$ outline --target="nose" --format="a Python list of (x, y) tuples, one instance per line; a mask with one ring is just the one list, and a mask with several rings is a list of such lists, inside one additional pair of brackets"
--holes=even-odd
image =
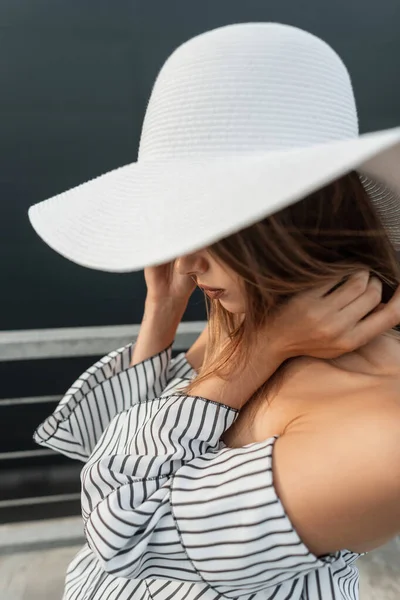
[(198, 254), (194, 253), (182, 256), (176, 259), (175, 263), (175, 267), (180, 275), (195, 275), (197, 276), (204, 273), (207, 269), (206, 259)]

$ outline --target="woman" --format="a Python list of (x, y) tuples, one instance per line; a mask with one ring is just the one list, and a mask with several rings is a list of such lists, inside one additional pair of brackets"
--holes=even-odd
[[(221, 598), (321, 600), (357, 598), (357, 571), (353, 564), (360, 554), (380, 545), (399, 532), (400, 459), (398, 445), (400, 429), (400, 349), (398, 337), (400, 272), (393, 246), (400, 240), (396, 204), (400, 184), (391, 168), (399, 156), (400, 133), (396, 130), (358, 138), (355, 107), (347, 71), (335, 53), (320, 40), (295, 28), (273, 24), (246, 24), (222, 28), (190, 40), (174, 53), (159, 74), (146, 115), (139, 161), (36, 206), (29, 212), (33, 225), (48, 244), (75, 262), (106, 270), (122, 271), (145, 267), (148, 290), (144, 317), (137, 343), (108, 354), (80, 377), (35, 435), (38, 442), (86, 462), (82, 472), (82, 508), (87, 544), (68, 568), (65, 597), (69, 600), (147, 598)], [(186, 354), (171, 360), (171, 344), (195, 284), (211, 288), (209, 328)]]

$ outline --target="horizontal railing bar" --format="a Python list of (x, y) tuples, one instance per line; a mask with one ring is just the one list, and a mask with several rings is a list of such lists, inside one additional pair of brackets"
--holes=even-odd
[[(131, 325), (69, 328), (10, 331), (0, 331), (0, 361), (28, 360), (37, 359), (102, 355), (136, 340), (141, 325), (135, 324)], [(183, 322), (179, 325), (173, 348), (179, 351), (187, 349), (195, 340), (207, 324), (203, 321), (192, 321), (190, 322)]]
[(80, 516), (65, 517), (24, 522), (10, 523), (0, 525), (0, 555), (8, 555), (17, 552), (25, 552), (39, 550), (46, 548), (63, 547), (74, 545), (80, 545), (84, 543), (83, 522)]
[(24, 498), (20, 498), (0, 501), (0, 509), (5, 508), (10, 508), (20, 506), (26, 506), (44, 504), (50, 503), (65, 502), (77, 500), (80, 500), (80, 493), (72, 493), (70, 494), (65, 494), (45, 496)]
[(4, 399), (0, 399), (0, 408), (3, 406), (9, 406), (29, 404), (52, 403), (59, 402), (62, 396), (60, 395), (58, 396), (46, 396), (28, 397), (18, 398)]
[(32, 458), (44, 456), (50, 456), (58, 454), (50, 449), (39, 449), (37, 450), (28, 450), (18, 451), (4, 452), (0, 452), (0, 461), (5, 460), (11, 460), (25, 458)]

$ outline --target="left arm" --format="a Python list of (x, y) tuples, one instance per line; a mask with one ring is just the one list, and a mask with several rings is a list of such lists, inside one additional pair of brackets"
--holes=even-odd
[(340, 419), (307, 432), (296, 424), (278, 439), (275, 445), (273, 469), (275, 489), (288, 515), (306, 546), (318, 556), (345, 548), (355, 552), (367, 552), (378, 547), (400, 533), (400, 449), (399, 445), (400, 429), (400, 410), (396, 404), (381, 399), (375, 408), (367, 408), (355, 418), (354, 410)]

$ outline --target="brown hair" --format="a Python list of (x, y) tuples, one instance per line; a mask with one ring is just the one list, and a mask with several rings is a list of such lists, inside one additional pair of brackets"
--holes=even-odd
[[(214, 258), (237, 273), (243, 283), (246, 308), (244, 318), (230, 313), (217, 301), (206, 301), (209, 321), (209, 337), (205, 359), (196, 382), (206, 379), (212, 374), (217, 374), (226, 379), (230, 373), (246, 364), (248, 350), (251, 346), (254, 333), (274, 311), (295, 294), (340, 277), (346, 278), (361, 268), (366, 268), (383, 282), (382, 302), (388, 302), (400, 282), (400, 268), (395, 251), (375, 209), (356, 172), (352, 172), (347, 175), (281, 211), (210, 246), (208, 250)], [(223, 331), (228, 332), (230, 343), (216, 356), (214, 351), (218, 346)], [(191, 388), (189, 384), (184, 393), (189, 393)]]

